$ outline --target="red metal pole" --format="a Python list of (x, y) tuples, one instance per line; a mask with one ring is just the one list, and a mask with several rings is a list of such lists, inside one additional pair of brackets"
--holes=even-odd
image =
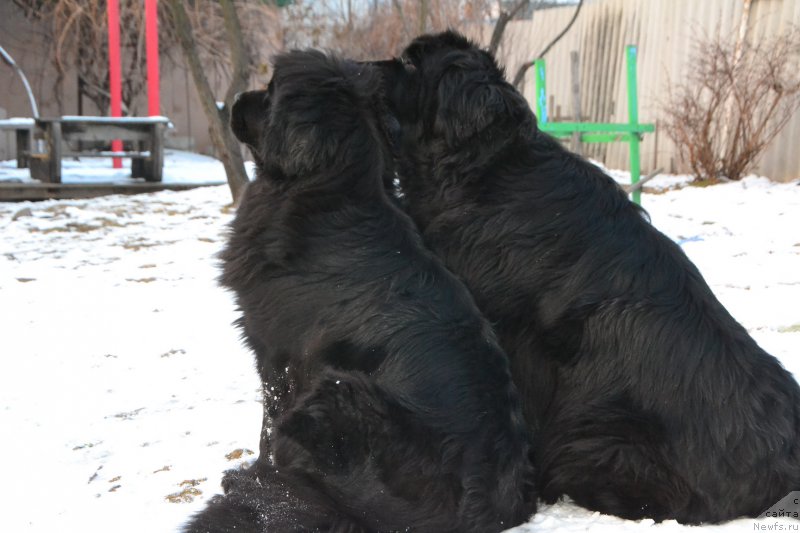
[[(110, 87), (111, 113), (111, 117), (121, 117), (121, 63), (120, 40), (119, 9), (119, 5), (118, 0), (108, 0), (108, 44)], [(122, 140), (113, 140), (111, 147), (112, 151), (122, 151)], [(113, 168), (122, 168), (122, 162), (121, 158), (113, 158)]]
[(146, 39), (148, 102), (148, 113), (151, 117), (160, 115), (159, 61), (158, 28), (157, 8), (158, 4), (158, 0), (145, 0), (145, 17)]

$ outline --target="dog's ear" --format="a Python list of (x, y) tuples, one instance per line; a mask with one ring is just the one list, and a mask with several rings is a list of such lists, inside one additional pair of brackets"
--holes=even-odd
[(230, 126), (234, 134), (239, 141), (247, 145), (253, 150), (260, 145), (269, 107), (268, 90), (257, 90), (237, 94), (231, 110)]
[(525, 105), (520, 96), (503, 78), (502, 71), (493, 66), (488, 68), (480, 63), (469, 61), (460, 61), (450, 67), (443, 73), (437, 88), (437, 99), (438, 105), (432, 127), (437, 137), (443, 138), (450, 147), (470, 140), (491, 139), (504, 128), (512, 127), (511, 123), (519, 114), (520, 107)]

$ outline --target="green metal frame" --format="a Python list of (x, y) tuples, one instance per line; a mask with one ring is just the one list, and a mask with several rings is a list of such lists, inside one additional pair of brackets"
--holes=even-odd
[[(539, 129), (557, 138), (570, 138), (575, 133), (579, 134), (580, 141), (585, 143), (628, 142), (630, 147), (630, 162), (631, 184), (634, 185), (640, 181), (640, 144), (643, 134), (656, 131), (654, 124), (642, 124), (638, 122), (637, 65), (637, 46), (628, 44), (626, 51), (627, 88), (628, 110), (628, 123), (557, 122), (549, 122), (546, 98), (546, 72), (544, 59), (539, 59), (534, 62), (535, 86), (535, 103)], [(632, 199), (636, 204), (641, 204), (641, 189), (635, 189), (632, 194)]]

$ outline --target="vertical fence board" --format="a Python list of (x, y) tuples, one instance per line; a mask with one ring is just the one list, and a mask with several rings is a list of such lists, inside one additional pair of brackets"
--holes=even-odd
[[(586, 0), (585, 4), (573, 28), (547, 55), (547, 93), (563, 111), (572, 109), (570, 83), (570, 50), (577, 50), (581, 58), (581, 107), (585, 120), (627, 122), (624, 62), (624, 45), (635, 44), (639, 47), (639, 86), (640, 122), (663, 122), (662, 106), (666, 101), (671, 86), (685, 79), (689, 71), (689, 61), (693, 54), (692, 41), (695, 36), (736, 36), (742, 12), (741, 0)], [(505, 42), (498, 55), (507, 68), (508, 77), (513, 77), (522, 61), (532, 59), (568, 22), (574, 12), (575, 5), (536, 11), (532, 21), (514, 21), (509, 25)], [(772, 37), (800, 25), (800, 0), (758, 0), (753, 2), (748, 25), (748, 38), (757, 40)], [(796, 153), (797, 139), (800, 134), (800, 113), (796, 113), (781, 134), (771, 143), (755, 170), (777, 180), (788, 180), (800, 177), (800, 156)], [(663, 130), (659, 132), (657, 148), (655, 134), (646, 135), (641, 146), (643, 173), (649, 172), (658, 167), (683, 172), (687, 171), (675, 147)], [(628, 168), (628, 147), (623, 143), (584, 145), (586, 155), (599, 159), (614, 168)], [(523, 93), (529, 101), (533, 102), (533, 69), (527, 72)], [(482, 34), (487, 43), (490, 31)]]

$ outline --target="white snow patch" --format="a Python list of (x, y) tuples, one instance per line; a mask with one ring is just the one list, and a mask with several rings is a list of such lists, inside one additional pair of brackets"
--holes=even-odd
[[(163, 183), (224, 184), (226, 180), (223, 166), (219, 160), (200, 154), (166, 148), (163, 175)], [(143, 178), (131, 178), (131, 160), (123, 158), (123, 167), (119, 169), (112, 168), (112, 158), (79, 158), (69, 157), (62, 159), (62, 183), (78, 183), (82, 184), (101, 183), (112, 183), (119, 184), (144, 182)], [(0, 182), (18, 183), (37, 182), (31, 178), (29, 168), (17, 168), (16, 160), (0, 161)], [(249, 175), (253, 176), (254, 168), (252, 162), (246, 162), (246, 168)]]
[[(0, 472), (5, 531), (60, 531), (109, 532), (174, 531), (219, 488), (222, 472), (253, 459), (248, 450), (258, 450), (261, 415), (258, 380), (252, 355), (243, 347), (232, 323), (236, 315), (231, 295), (217, 285), (218, 258), (232, 214), (226, 185), (181, 192), (30, 203), (0, 203), (0, 324), (3, 340), (0, 361)], [(765, 348), (800, 376), (800, 193), (799, 183), (779, 184), (753, 177), (740, 182), (702, 188), (686, 187), (642, 198), (654, 224), (682, 246), (729, 310)], [(673, 522), (629, 521), (588, 511), (566, 501), (546, 507), (514, 532), (640, 531), (687, 532), (697, 530)], [(169, 176), (225, 180), (220, 166), (206, 158), (181, 154), (168, 160)], [(790, 531), (797, 521), (740, 519), (723, 525), (702, 527), (703, 531), (745, 532), (776, 524)], [(166, 497), (181, 494), (193, 501), (172, 504)]]

